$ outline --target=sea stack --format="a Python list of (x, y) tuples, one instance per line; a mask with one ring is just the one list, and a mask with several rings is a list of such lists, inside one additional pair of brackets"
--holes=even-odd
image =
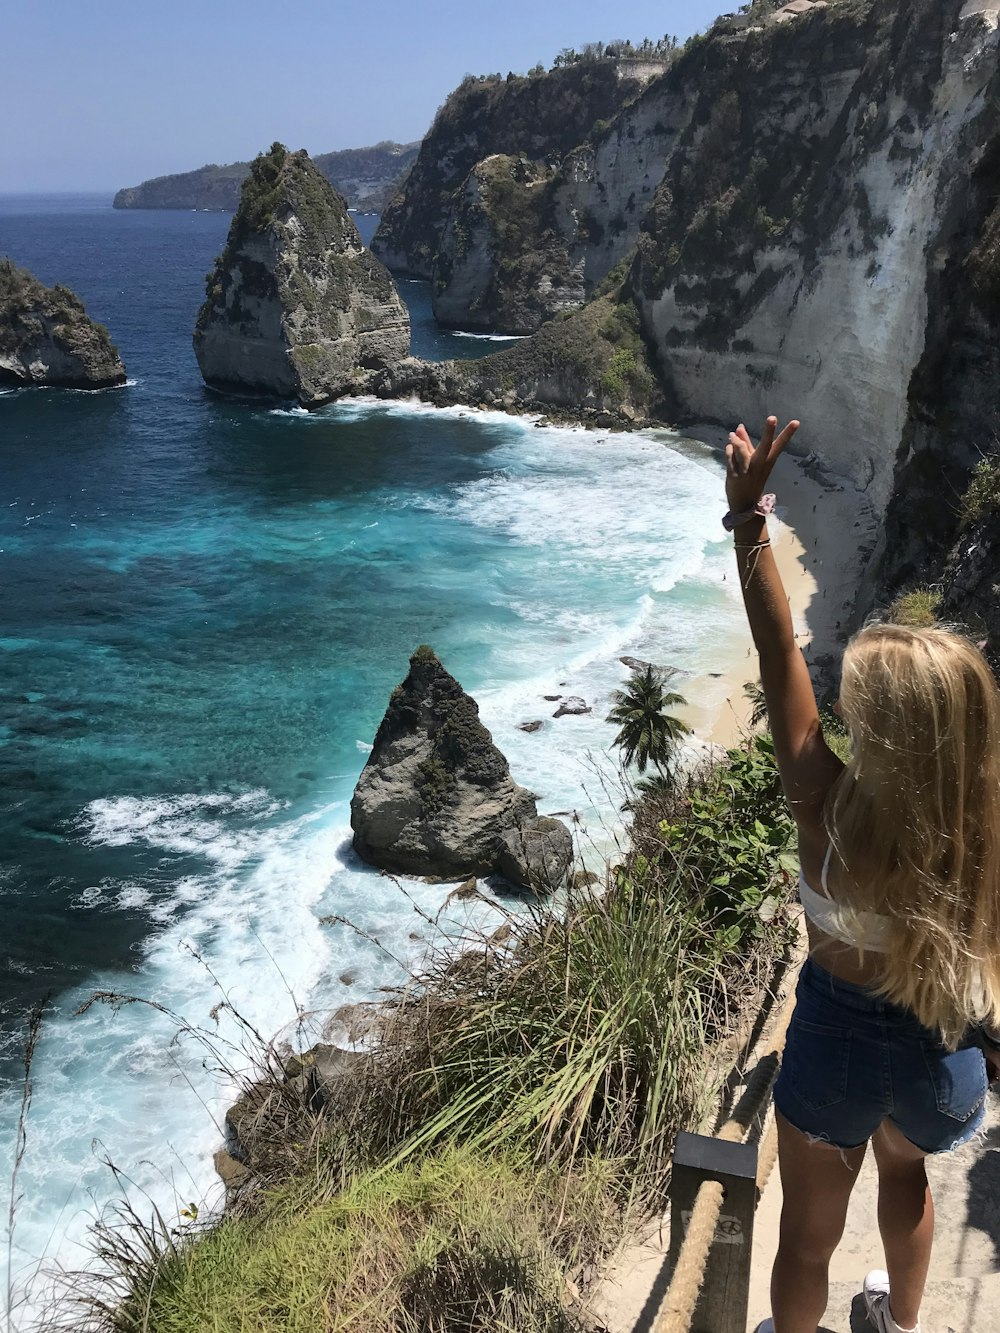
[(125, 383), (125, 369), (105, 327), (89, 318), (81, 301), (70, 289), (59, 284), (49, 288), (7, 258), (0, 258), (0, 384), (18, 386), (43, 386), (97, 390)]
[(566, 883), (574, 851), (569, 830), (557, 819), (538, 818), (534, 795), (512, 781), (508, 763), (479, 719), (478, 706), (443, 666), (431, 648), (421, 647), (411, 656), (409, 675), (394, 691), (352, 799), (351, 814), (355, 850), (367, 861), (389, 871), (447, 879), (496, 874), (538, 893), (554, 891)]
[(223, 391), (297, 399), (304, 407), (318, 407), (359, 387), (368, 371), (385, 369), (408, 355), (409, 317), (387, 270), (364, 246), (342, 198), (318, 170), (305, 151), (291, 152), (278, 143), (251, 164), (223, 251), (207, 281), (207, 294), (196, 324), (193, 346), (206, 384)]

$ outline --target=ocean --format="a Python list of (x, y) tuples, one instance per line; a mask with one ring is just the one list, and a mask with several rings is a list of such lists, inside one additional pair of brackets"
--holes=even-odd
[[(88, 1221), (121, 1190), (106, 1162), (122, 1171), (140, 1211), (219, 1203), (211, 1161), (232, 1087), (163, 1010), (209, 1028), (223, 995), (269, 1038), (295, 1041), (297, 1015), (315, 1037), (331, 1010), (400, 983), (431, 943), (496, 920), (497, 909), (478, 903), (450, 905), (433, 929), (449, 887), (394, 881), (359, 863), (349, 847), (349, 798), (388, 698), (416, 645), (429, 642), (473, 696), (519, 781), (538, 794), (540, 812), (572, 812), (582, 853), (613, 856), (622, 821), (606, 702), (627, 675), (623, 654), (677, 667), (679, 690), (712, 705), (716, 664), (745, 633), (722, 530), (722, 465), (705, 447), (666, 430), (628, 435), (545, 428), (496, 413), (353, 400), (310, 415), (290, 405), (243, 405), (205, 391), (190, 344), (205, 275), (224, 242), (229, 217), (217, 213), (113, 211), (108, 196), (0, 196), (0, 249), (48, 283), (66, 282), (110, 330), (128, 368), (128, 386), (96, 394), (34, 389), (0, 395), (2, 613), (0, 1032), (0, 1163), (12, 1161), (21, 1090), (19, 1052), (27, 1010), (50, 996), (36, 1061), (12, 1255), (15, 1288), (38, 1293), (41, 1269), (86, 1266)], [(418, 356), (482, 356), (498, 343), (436, 329), (426, 283), (403, 281)], [(155, 1001), (145, 1005), (75, 1011), (98, 988)], [(555, 719), (550, 694), (583, 696), (592, 712)]]

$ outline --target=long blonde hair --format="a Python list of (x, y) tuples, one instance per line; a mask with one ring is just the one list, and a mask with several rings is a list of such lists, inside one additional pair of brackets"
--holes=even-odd
[(827, 796), (824, 818), (835, 850), (831, 871), (831, 894), (851, 912), (876, 911), (889, 917), (887, 945), (876, 990), (887, 999), (907, 1008), (953, 1050), (974, 1017), (1000, 1027), (1000, 693), (984, 657), (964, 636), (942, 628), (921, 629), (879, 624), (860, 631), (846, 648), (839, 705), (852, 736), (853, 756)]

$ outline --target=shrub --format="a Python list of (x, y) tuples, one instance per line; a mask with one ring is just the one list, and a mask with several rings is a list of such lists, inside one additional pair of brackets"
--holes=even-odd
[(418, 765), (418, 787), (423, 815), (431, 815), (437, 813), (446, 805), (454, 789), (455, 783), (454, 772), (448, 769), (439, 757), (433, 756)]
[(635, 353), (630, 348), (624, 347), (616, 350), (612, 355), (608, 367), (601, 377), (600, 383), (603, 394), (618, 400), (625, 400), (628, 396), (631, 383), (638, 369)]
[(1000, 513), (1000, 456), (994, 455), (980, 460), (974, 469), (967, 489), (962, 497), (959, 506), (960, 526), (964, 528), (971, 526), (987, 516)]
[(659, 822), (659, 832), (665, 851), (685, 866), (696, 885), (700, 913), (715, 931), (723, 952), (743, 948), (769, 934), (772, 922), (787, 898), (791, 876), (797, 867), (794, 824), (782, 793), (771, 736), (754, 736), (745, 748), (729, 751), (727, 762), (705, 775), (690, 787), (678, 811)]
[(919, 587), (896, 597), (888, 608), (886, 618), (890, 623), (917, 628), (929, 628), (938, 623), (937, 612), (942, 600), (942, 595), (939, 590), (923, 587)]

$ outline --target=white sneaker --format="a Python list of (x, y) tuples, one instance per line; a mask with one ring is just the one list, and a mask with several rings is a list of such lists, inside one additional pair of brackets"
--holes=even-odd
[(873, 1270), (866, 1275), (863, 1285), (863, 1293), (868, 1319), (877, 1333), (920, 1333), (919, 1323), (911, 1330), (905, 1330), (896, 1322), (891, 1313), (889, 1301), (890, 1288), (888, 1274), (883, 1270)]

